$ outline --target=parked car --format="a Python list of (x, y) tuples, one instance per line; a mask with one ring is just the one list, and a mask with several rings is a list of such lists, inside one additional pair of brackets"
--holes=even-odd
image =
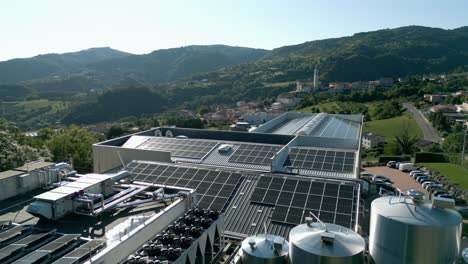
[(468, 207), (456, 207), (455, 209), (461, 214), (463, 218), (468, 218)]
[(430, 191), (440, 188), (438, 189), (443, 188), (443, 185), (439, 183), (435, 182), (432, 183), (428, 185), (426, 185), (425, 189), (429, 191)]
[(412, 176), (416, 173), (424, 173), (422, 171), (418, 170), (413, 170), (409, 173), (410, 175), (411, 176)]
[(384, 176), (380, 175), (375, 175), (372, 179), (372, 181), (380, 181), (387, 182), (392, 184), (395, 183), (388, 178)]
[(416, 180), (419, 184), (420, 183), (424, 180), (428, 179), (432, 179), (428, 176), (427, 175), (423, 176), (420, 176), (416, 178)]
[(447, 195), (449, 194), (445, 189), (443, 190), (439, 190), (435, 191), (434, 190), (432, 194), (435, 196), (443, 195)]
[(447, 192), (447, 191), (444, 187), (440, 186), (429, 186), (427, 189), (428, 191), (433, 193), (434, 195), (434, 193), (439, 191), (440, 192)]
[(374, 174), (366, 173), (361, 173), (360, 176), (361, 179), (372, 180), (372, 179), (375, 175)]
[(434, 181), (430, 180), (425, 180), (427, 181), (423, 181), (421, 184), (423, 188), (427, 190), (427, 187), (435, 183)]
[(422, 180), (419, 182), (424, 189), (424, 184), (432, 183), (433, 182), (432, 179), (425, 179), (423, 180)]
[(399, 169), (400, 162), (396, 162), (395, 167), (397, 169)]
[(413, 163), (399, 163), (398, 168), (401, 171), (406, 171), (404, 172), (409, 171), (416, 170), (420, 167), (418, 166)]
[(383, 182), (380, 181), (376, 182), (377, 190), (379, 190), (379, 194), (381, 190), (384, 190), (386, 192), (390, 192), (394, 193), (396, 192), (396, 188), (391, 185), (391, 184), (387, 182)]
[(457, 199), (453, 196), (449, 194), (439, 194), (441, 195), (437, 195), (437, 197), (451, 199), (455, 200)]
[(388, 161), (387, 163), (387, 167), (391, 168), (395, 168), (396, 167), (396, 163), (398, 162), (395, 161)]
[(412, 178), (417, 179), (417, 177), (422, 176), (429, 176), (429, 175), (422, 173), (416, 173), (414, 174), (413, 174)]

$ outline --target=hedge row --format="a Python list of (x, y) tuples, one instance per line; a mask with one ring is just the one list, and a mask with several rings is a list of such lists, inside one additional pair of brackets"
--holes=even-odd
[(408, 156), (380, 156), (379, 159), (379, 163), (385, 163), (389, 161), (399, 161), (397, 162), (405, 161), (409, 161), (410, 159), (410, 157)]
[(441, 163), (450, 162), (450, 157), (447, 155), (439, 153), (434, 153), (420, 152), (415, 154), (415, 163), (426, 162), (436, 162)]

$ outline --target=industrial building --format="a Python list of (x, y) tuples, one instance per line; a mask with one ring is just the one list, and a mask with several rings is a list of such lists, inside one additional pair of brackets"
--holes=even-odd
[[(413, 230), (420, 236), (428, 238), (435, 234), (441, 237), (441, 241), (432, 243), (431, 250), (441, 246), (445, 243), (453, 248), (425, 258), (426, 263), (437, 263), (443, 259), (455, 264), (460, 248), (462, 217), (453, 210), (451, 201), (443, 198), (425, 202), (418, 192), (400, 193), (399, 197), (383, 197), (373, 201), (370, 225), (369, 255), (365, 241), (360, 234), (363, 212), (359, 175), (362, 126), (362, 116), (289, 113), (277, 117), (249, 132), (222, 131), (161, 127), (98, 143), (93, 145), (94, 174), (78, 175), (68, 166), (51, 164), (51, 170), (60, 168), (59, 178), (19, 202), (24, 206), (11, 206), (9, 202), (18, 204), (18, 199), (1, 201), (11, 213), (0, 214), (5, 229), (0, 230), (0, 263), (213, 263), (217, 262), (237, 264), (264, 263), (368, 263), (373, 256), (383, 264), (392, 253), (391, 263), (411, 263), (413, 256), (409, 250), (417, 247), (418, 242), (408, 230)], [(386, 234), (390, 229), (398, 237), (409, 236), (408, 247), (397, 246)], [(413, 221), (408, 215), (415, 212), (432, 221)]]

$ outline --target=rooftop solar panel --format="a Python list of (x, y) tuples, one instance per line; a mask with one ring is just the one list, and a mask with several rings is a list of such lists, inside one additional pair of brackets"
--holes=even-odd
[(272, 221), (276, 222), (296, 225), (304, 222), (304, 218), (311, 212), (318, 216), (322, 221), (330, 223), (338, 223), (343, 226), (351, 228), (355, 225), (353, 214), (357, 197), (355, 184), (349, 183), (339, 183), (324, 181), (323, 182), (311, 179), (287, 179), (270, 176), (262, 176), (260, 179), (251, 196), (251, 202), (275, 206), (271, 218)]
[(171, 155), (177, 157), (201, 159), (211, 151), (218, 143), (213, 141), (190, 139), (173, 138), (165, 137), (154, 137), (141, 144), (138, 148), (141, 149), (171, 152)]
[(314, 170), (332, 171), (339, 172), (353, 172), (354, 168), (355, 155), (353, 152), (349, 152), (325, 150), (319, 150), (303, 148), (291, 147), (289, 150), (289, 154), (283, 166), (292, 166), (298, 168)]
[[(224, 209), (226, 203), (241, 179), (242, 175), (238, 173), (214, 170), (194, 168), (189, 168), (166, 164), (158, 164), (140, 163), (136, 166), (134, 166), (129, 171), (135, 180), (154, 184), (174, 186), (179, 187), (196, 189), (199, 199), (199, 206), (220, 211)], [(144, 172), (149, 166), (152, 168), (151, 172), (145, 173)]]
[(106, 242), (103, 240), (99, 240), (95, 239), (88, 242), (87, 242), (71, 252), (54, 262), (55, 264), (59, 263), (61, 264), (70, 263), (77, 263), (82, 259), (94, 252), (98, 249), (104, 246)]
[(264, 165), (271, 165), (271, 160), (274, 156), (281, 148), (280, 146), (263, 145), (249, 144), (240, 144), (237, 150), (231, 156), (228, 161), (236, 163), (246, 163)]

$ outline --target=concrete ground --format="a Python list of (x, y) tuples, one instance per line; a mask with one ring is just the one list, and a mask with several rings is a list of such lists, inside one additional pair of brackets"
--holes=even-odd
[(368, 173), (385, 176), (392, 180), (394, 182), (393, 186), (403, 191), (410, 189), (415, 189), (424, 192), (426, 199), (430, 198), (429, 197), (429, 193), (417, 182), (409, 175), (409, 173), (402, 172), (396, 169), (389, 168), (385, 166), (379, 166), (375, 167), (366, 167), (363, 172)]

